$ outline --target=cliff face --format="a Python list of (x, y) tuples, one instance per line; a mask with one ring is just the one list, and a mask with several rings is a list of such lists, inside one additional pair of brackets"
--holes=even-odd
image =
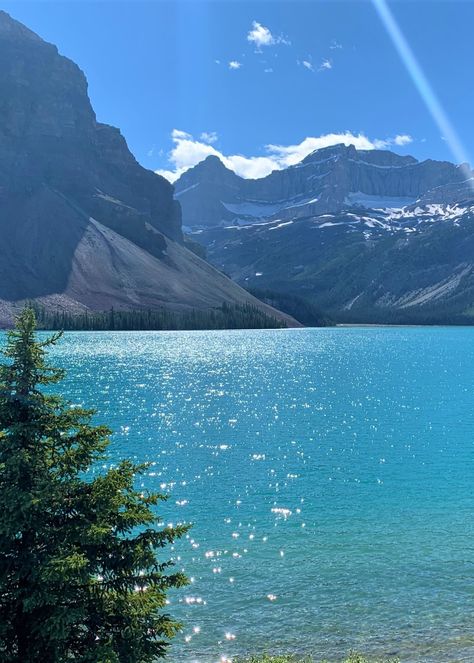
[[(427, 193), (449, 185), (451, 191), (466, 179), (466, 170), (451, 163), (428, 160), (420, 162), (409, 156), (400, 156), (389, 151), (375, 150), (371, 151), (357, 150), (352, 146), (337, 145), (315, 151), (298, 164), (256, 180), (242, 179), (230, 171), (214, 157), (210, 157), (182, 175), (176, 183), (176, 197), (182, 205), (184, 226), (211, 227), (234, 222), (247, 223), (253, 219), (293, 219), (330, 212), (337, 212), (355, 205), (401, 207), (414, 202), (422, 196), (430, 197)], [(437, 199), (443, 193), (438, 190)]]
[(69, 311), (152, 308), (165, 308), (176, 311), (203, 310), (227, 304), (250, 302), (273, 315), (292, 321), (261, 303), (184, 247), (181, 226), (181, 207), (173, 198), (173, 187), (164, 179), (140, 166), (130, 152), (119, 130), (97, 122), (88, 97), (86, 78), (78, 67), (49, 44), (4, 12), (0, 11), (0, 324), (9, 324), (15, 310), (27, 300), (36, 299), (47, 308), (61, 308)]
[(176, 184), (176, 199), (185, 205), (187, 219), (183, 220), (185, 227), (190, 227), (202, 225), (216, 225), (220, 220), (232, 217), (221, 201), (233, 201), (239, 199), (244, 180), (225, 167), (218, 157), (210, 156), (195, 167), (187, 171), (181, 176)]
[(125, 141), (117, 129), (97, 122), (87, 94), (87, 83), (84, 75), (74, 63), (59, 54), (55, 46), (47, 43), (3, 12), (0, 12), (0, 155), (1, 201), (13, 195), (34, 197), (45, 186), (63, 194), (85, 212), (144, 246), (155, 243), (154, 230), (176, 240), (181, 240), (181, 222), (179, 205), (173, 201), (172, 185), (140, 166), (129, 151)]

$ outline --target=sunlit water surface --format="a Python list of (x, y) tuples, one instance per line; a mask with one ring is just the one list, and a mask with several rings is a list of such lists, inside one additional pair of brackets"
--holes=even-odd
[(63, 388), (68, 400), (97, 407), (100, 420), (113, 426), (112, 461), (125, 456), (154, 463), (144, 481), (146, 487), (168, 492), (172, 497), (161, 509), (165, 522), (193, 521), (192, 533), (169, 551), (192, 579), (192, 585), (172, 595), (169, 610), (185, 624), (172, 646), (171, 661), (210, 663), (265, 650), (304, 653), (332, 660), (354, 648), (375, 654), (396, 654), (404, 661), (474, 661), (474, 480), (474, 328), (354, 328), (305, 330), (137, 333), (69, 333), (54, 353), (54, 360), (69, 371)]

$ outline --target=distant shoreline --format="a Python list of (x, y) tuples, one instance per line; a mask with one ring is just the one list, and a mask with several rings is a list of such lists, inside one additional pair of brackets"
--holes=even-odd
[[(300, 331), (314, 329), (323, 330), (346, 329), (372, 329), (415, 328), (425, 329), (430, 328), (465, 328), (469, 329), (474, 327), (474, 325), (468, 324), (449, 324), (445, 323), (431, 324), (412, 323), (414, 324), (390, 323), (336, 323), (332, 325), (316, 326), (311, 325), (294, 327), (290, 326), (286, 327), (219, 327), (171, 328), (149, 328), (147, 329), (138, 327), (134, 328), (86, 328), (78, 329), (51, 325), (39, 327), (39, 332), (49, 332), (61, 330), (65, 332), (91, 332), (95, 333), (104, 332), (125, 332), (129, 333), (138, 332), (175, 332), (180, 331), (184, 332), (207, 331), (278, 331), (282, 332), (292, 330), (296, 330)], [(0, 333), (11, 331), (12, 327), (0, 326)]]
[(413, 323), (411, 324), (403, 323), (338, 323), (333, 326), (339, 328), (368, 328), (366, 327), (375, 328), (462, 328), (470, 328), (474, 326), (470, 324), (459, 324), (453, 323), (454, 324), (443, 323), (431, 324)]

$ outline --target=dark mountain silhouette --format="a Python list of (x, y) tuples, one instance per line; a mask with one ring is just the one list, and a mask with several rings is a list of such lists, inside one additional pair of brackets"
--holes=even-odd
[(98, 122), (88, 98), (86, 78), (76, 64), (59, 54), (58, 49), (0, 10), (0, 237), (0, 324), (10, 322), (12, 313), (27, 300), (35, 299), (47, 308), (61, 308), (67, 311), (156, 308), (184, 311), (194, 308), (204, 310), (228, 304), (249, 302), (275, 315), (274, 310), (262, 304), (190, 251), (183, 244), (180, 204), (173, 199), (173, 187), (163, 178), (141, 167), (130, 152), (120, 130)]

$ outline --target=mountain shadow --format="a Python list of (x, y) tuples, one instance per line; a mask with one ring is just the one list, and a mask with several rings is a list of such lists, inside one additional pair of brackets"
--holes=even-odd
[(98, 122), (89, 100), (85, 76), (76, 64), (59, 54), (58, 49), (0, 10), (0, 324), (8, 324), (14, 312), (28, 299), (41, 300), (41, 306), (72, 312), (91, 310), (160, 308), (181, 311), (219, 307), (225, 302), (231, 304), (250, 303), (270, 312), (275, 313), (184, 247), (181, 226), (181, 206), (173, 197), (173, 187), (168, 181), (139, 165), (118, 129)]

